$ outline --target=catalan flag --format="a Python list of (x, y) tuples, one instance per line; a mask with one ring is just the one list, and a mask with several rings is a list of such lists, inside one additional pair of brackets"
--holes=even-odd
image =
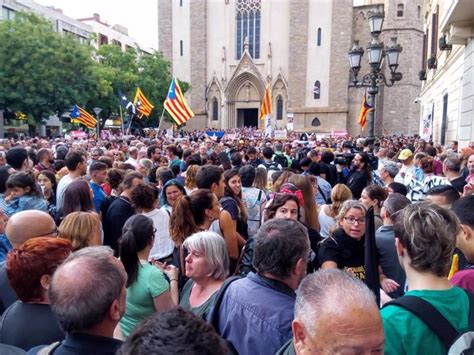
[(137, 88), (133, 103), (135, 106), (140, 118), (144, 116), (148, 117), (151, 113), (154, 107), (148, 100), (144, 95), (140, 88)]
[(76, 123), (80, 123), (84, 125), (88, 128), (91, 129), (95, 128), (97, 124), (97, 120), (90, 114), (85, 110), (79, 106), (75, 105), (72, 111), (70, 117), (74, 120), (71, 120), (71, 122)]
[(179, 85), (178, 80), (174, 78), (171, 82), (166, 100), (164, 102), (164, 107), (167, 111), (173, 118), (177, 125), (182, 125), (194, 116), (194, 114), (187, 104)]
[(367, 114), (374, 109), (373, 108), (373, 107), (368, 104), (366, 99), (366, 95), (364, 93), (362, 100), (361, 107), (358, 120), (359, 125), (363, 128), (365, 127), (367, 120)]
[(272, 113), (272, 96), (271, 89), (269, 85), (267, 85), (264, 96), (262, 104), (260, 110), (260, 119), (264, 119), (264, 118)]

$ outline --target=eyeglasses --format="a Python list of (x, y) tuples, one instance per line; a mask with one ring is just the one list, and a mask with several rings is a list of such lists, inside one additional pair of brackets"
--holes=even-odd
[(36, 236), (35, 238), (42, 237), (50, 236), (53, 237), (57, 237), (59, 234), (58, 228), (56, 226), (55, 229), (52, 231), (51, 232)]
[(365, 218), (357, 218), (350, 216), (352, 217), (344, 217), (344, 219), (347, 223), (351, 224), (355, 224), (356, 221), (359, 224), (365, 224)]

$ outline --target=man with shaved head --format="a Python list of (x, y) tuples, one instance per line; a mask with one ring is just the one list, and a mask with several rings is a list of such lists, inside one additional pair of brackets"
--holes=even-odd
[(317, 354), (321, 355), (338, 354), (383, 354), (384, 346), (384, 336), (382, 322), (374, 295), (362, 282), (346, 272), (334, 269), (324, 269), (308, 276), (302, 281), (297, 291), (297, 297), (295, 305), (295, 318), (292, 324), (293, 340), (285, 345), (277, 354)]
[(52, 277), (48, 295), (52, 309), (61, 327), (66, 333), (66, 339), (60, 343), (53, 343), (46, 347), (42, 346), (36, 347), (30, 350), (29, 354), (45, 353), (52, 354), (115, 354), (122, 342), (113, 338), (114, 330), (125, 312), (126, 298), (126, 285), (127, 275), (121, 262), (113, 256), (113, 251), (110, 247), (100, 246), (83, 248), (70, 255), (56, 271)]
[[(18, 247), (31, 238), (42, 237), (56, 237), (58, 233), (55, 223), (51, 216), (47, 213), (36, 210), (28, 210), (14, 214), (8, 221), (5, 230), (6, 235), (13, 248)], [(0, 265), (0, 315), (13, 303), (17, 300), (17, 296), (10, 286), (6, 273), (5, 262)]]

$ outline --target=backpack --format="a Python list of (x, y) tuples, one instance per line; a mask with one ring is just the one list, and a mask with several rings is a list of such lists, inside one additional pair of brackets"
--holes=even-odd
[(282, 168), (288, 168), (288, 159), (283, 155), (279, 154), (275, 154), (273, 157), (273, 161), (278, 165), (278, 164), (281, 165)]
[(432, 305), (428, 302), (419, 297), (407, 295), (387, 303), (384, 307), (390, 305), (395, 305), (403, 308), (409, 311), (415, 315), (427, 325), (439, 338), (447, 350), (447, 355), (470, 355), (474, 354), (474, 295), (467, 292), (470, 306), (468, 322), (468, 330), (463, 333), (458, 332), (454, 326)]
[(273, 173), (281, 170), (276, 162), (273, 161), (271, 162), (264, 161), (261, 165), (267, 170), (267, 181), (271, 182)]

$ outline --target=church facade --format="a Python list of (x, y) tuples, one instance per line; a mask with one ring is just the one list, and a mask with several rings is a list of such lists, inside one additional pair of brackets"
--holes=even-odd
[[(417, 129), (419, 120), (418, 106), (412, 103), (419, 93), (420, 83), (411, 81), (412, 73), (416, 73), (419, 68), (410, 57), (419, 58), (422, 44), (422, 23), (410, 18), (420, 0), (397, 0), (404, 5), (405, 16), (393, 22), (389, 18), (396, 15), (396, 0), (367, 1), (367, 5), (354, 7), (353, 0), (158, 0), (158, 49), (171, 62), (173, 75), (179, 79), (190, 83), (191, 87), (186, 96), (195, 116), (187, 125), (188, 129), (216, 128), (221, 129), (248, 126), (263, 127), (264, 122), (259, 119), (260, 107), (266, 86), (271, 86), (273, 103), (272, 126), (281, 129), (292, 123), (293, 130), (325, 133), (347, 131), (353, 134), (361, 134), (357, 119), (364, 88), (353, 87), (348, 60), (348, 53), (355, 38), (365, 45), (369, 43), (367, 12), (377, 6), (384, 10), (387, 16), (382, 39), (386, 42), (395, 35), (404, 49), (401, 55), (400, 69), (406, 76), (396, 87), (382, 89), (377, 102), (376, 132), (408, 133), (412, 129)], [(361, 72), (368, 71), (368, 67), (363, 66)]]

